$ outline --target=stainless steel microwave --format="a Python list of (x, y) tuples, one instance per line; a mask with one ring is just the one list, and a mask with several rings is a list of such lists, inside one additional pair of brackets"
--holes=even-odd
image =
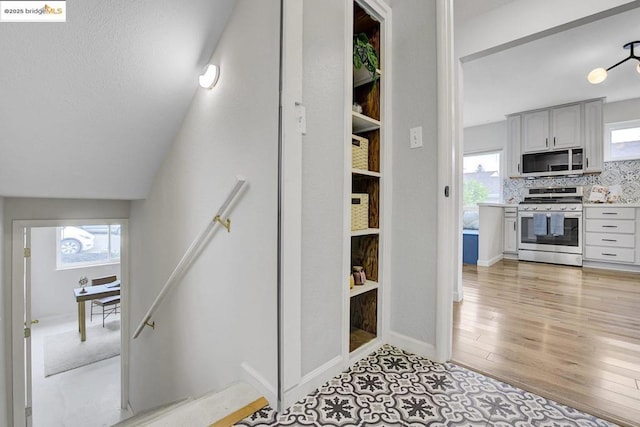
[(583, 174), (583, 149), (579, 148), (526, 154), (522, 154), (523, 175), (533, 177), (540, 176), (575, 175)]

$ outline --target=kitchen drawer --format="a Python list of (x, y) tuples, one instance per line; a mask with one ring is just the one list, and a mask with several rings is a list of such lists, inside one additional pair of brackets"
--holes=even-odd
[(600, 233), (587, 232), (585, 235), (585, 244), (593, 246), (618, 247), (625, 248), (635, 248), (635, 235), (631, 234), (622, 234)]
[(585, 258), (593, 260), (609, 262), (615, 262), (634, 263), (635, 259), (635, 250), (626, 248), (616, 248), (597, 246), (585, 246)]
[(517, 215), (517, 207), (505, 207), (504, 210), (504, 216), (507, 217), (516, 217)]
[(613, 233), (624, 233), (633, 234), (635, 231), (635, 221), (631, 220), (622, 220), (600, 219), (589, 219), (585, 221), (585, 230), (588, 232)]
[(586, 218), (591, 219), (627, 219), (631, 220), (635, 219), (635, 208), (615, 207), (593, 208), (586, 207)]

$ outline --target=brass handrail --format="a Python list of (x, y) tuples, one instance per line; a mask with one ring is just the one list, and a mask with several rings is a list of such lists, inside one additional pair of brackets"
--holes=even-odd
[(189, 267), (194, 257), (212, 232), (217, 226), (223, 226), (230, 233), (230, 219), (222, 220), (223, 215), (239, 194), (246, 183), (246, 180), (238, 175), (236, 184), (229, 194), (224, 202), (207, 226), (193, 242), (186, 251), (181, 259), (174, 269), (149, 309), (134, 332), (133, 339), (137, 338), (146, 325), (154, 329), (156, 323), (150, 321), (152, 316), (173, 286), (179, 282), (187, 268)]

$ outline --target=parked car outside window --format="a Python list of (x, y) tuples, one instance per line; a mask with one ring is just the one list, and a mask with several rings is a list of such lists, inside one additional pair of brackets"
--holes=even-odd
[(92, 249), (94, 245), (95, 236), (87, 231), (77, 227), (67, 226), (68, 227), (63, 227), (60, 242), (60, 252), (65, 255), (74, 254)]

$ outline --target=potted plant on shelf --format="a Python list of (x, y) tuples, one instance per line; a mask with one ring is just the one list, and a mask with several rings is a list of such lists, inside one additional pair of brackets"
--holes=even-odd
[[(361, 33), (353, 35), (353, 63), (355, 70), (360, 70), (362, 69), (370, 75), (374, 85), (379, 77), (377, 70), (379, 66), (379, 62), (377, 54), (373, 46), (365, 33)], [(359, 80), (356, 76), (356, 81)]]

